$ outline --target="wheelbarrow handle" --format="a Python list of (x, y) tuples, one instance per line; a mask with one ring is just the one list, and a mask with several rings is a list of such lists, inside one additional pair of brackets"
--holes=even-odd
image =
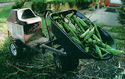
[[(36, 14), (44, 18), (45, 20), (45, 22), (47, 29), (49, 37), (49, 41), (52, 41), (53, 38), (51, 37), (53, 37), (50, 30), (49, 26), (46, 19), (49, 13), (49, 12), (53, 12), (53, 10), (45, 10), (37, 12), (36, 13)], [(40, 13), (45, 13), (42, 15), (40, 15)]]
[[(45, 10), (41, 11), (35, 12), (36, 15), (46, 18), (47, 17), (49, 12), (53, 12), (53, 10)], [(44, 13), (44, 15), (40, 15), (40, 13)]]

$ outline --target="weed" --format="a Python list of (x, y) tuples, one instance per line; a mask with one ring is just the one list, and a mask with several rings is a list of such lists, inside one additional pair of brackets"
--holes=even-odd
[(118, 41), (120, 42), (116, 42), (117, 49), (122, 50), (124, 50), (125, 48), (125, 43)]
[(112, 30), (111, 28), (110, 31), (115, 32), (121, 33), (125, 33), (124, 28), (125, 27), (119, 26), (112, 26)]
[(107, 26), (107, 25), (99, 23), (97, 23), (97, 27), (98, 26), (102, 28), (105, 26)]
[(91, 6), (89, 9), (90, 11), (94, 11), (94, 10)]
[(84, 12), (80, 11), (80, 13), (83, 13), (81, 14), (86, 15), (87, 13), (88, 12)]

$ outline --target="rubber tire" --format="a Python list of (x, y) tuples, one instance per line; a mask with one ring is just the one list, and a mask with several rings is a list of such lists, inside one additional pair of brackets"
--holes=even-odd
[(66, 57), (61, 55), (55, 54), (54, 52), (53, 57), (54, 55), (54, 60), (56, 67), (56, 69), (62, 72), (71, 71), (75, 70), (76, 68), (77, 70), (77, 66), (79, 65), (79, 60), (77, 59), (78, 60), (74, 60), (70, 58), (67, 56)]
[(22, 58), (23, 54), (23, 50), (22, 43), (20, 40), (11, 40), (9, 44), (9, 48), (11, 53), (13, 57), (18, 58)]

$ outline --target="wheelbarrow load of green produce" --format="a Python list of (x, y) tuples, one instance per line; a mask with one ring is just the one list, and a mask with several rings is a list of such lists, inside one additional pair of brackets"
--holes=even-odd
[(49, 19), (50, 17), (51, 23), (51, 29), (54, 34), (55, 35), (59, 42), (65, 50), (68, 56), (75, 59), (85, 58), (83, 59), (93, 58), (102, 60), (111, 58), (113, 55), (114, 54), (118, 54), (124, 52), (120, 50), (116, 50), (116, 44), (111, 36), (106, 32), (98, 26), (93, 22), (92, 22), (87, 18), (79, 12), (77, 10), (71, 9), (69, 10), (68, 10), (57, 12), (50, 14)]

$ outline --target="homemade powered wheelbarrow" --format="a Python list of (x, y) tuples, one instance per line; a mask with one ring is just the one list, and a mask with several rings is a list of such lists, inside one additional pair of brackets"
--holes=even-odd
[[(11, 11), (8, 18), (6, 22), (7, 24), (8, 35), (11, 39), (9, 47), (11, 52), (14, 57), (20, 57), (24, 54), (23, 52), (23, 48), (29, 48), (39, 52), (45, 53), (46, 48), (47, 49), (51, 51), (53, 51), (54, 61), (57, 69), (67, 70), (71, 70), (76, 69), (79, 63), (79, 59), (94, 59), (103, 60), (110, 59), (113, 55), (111, 54), (107, 55), (104, 57), (100, 59), (99, 57), (86, 53), (84, 49), (82, 48), (71, 39), (56, 23), (52, 18), (53, 17), (57, 15), (66, 15), (69, 13), (74, 12), (74, 14), (78, 17), (82, 18), (86, 18), (86, 17), (76, 10), (72, 9), (58, 12), (52, 13), (49, 16), (50, 22), (51, 20), (51, 25), (49, 26), (46, 19), (48, 15), (49, 12), (51, 12), (51, 10), (41, 11), (42, 12), (37, 12), (37, 14), (44, 13), (44, 17), (48, 33), (48, 39), (47, 36), (41, 31), (46, 29), (42, 29), (42, 21), (40, 17), (36, 16), (34, 12), (30, 9), (29, 8), (25, 8), (23, 9), (15, 9), (11, 10)], [(105, 42), (110, 46), (115, 49), (116, 49), (116, 45), (112, 37), (106, 32), (99, 27), (98, 28), (98, 29), (102, 38), (103, 42)]]

